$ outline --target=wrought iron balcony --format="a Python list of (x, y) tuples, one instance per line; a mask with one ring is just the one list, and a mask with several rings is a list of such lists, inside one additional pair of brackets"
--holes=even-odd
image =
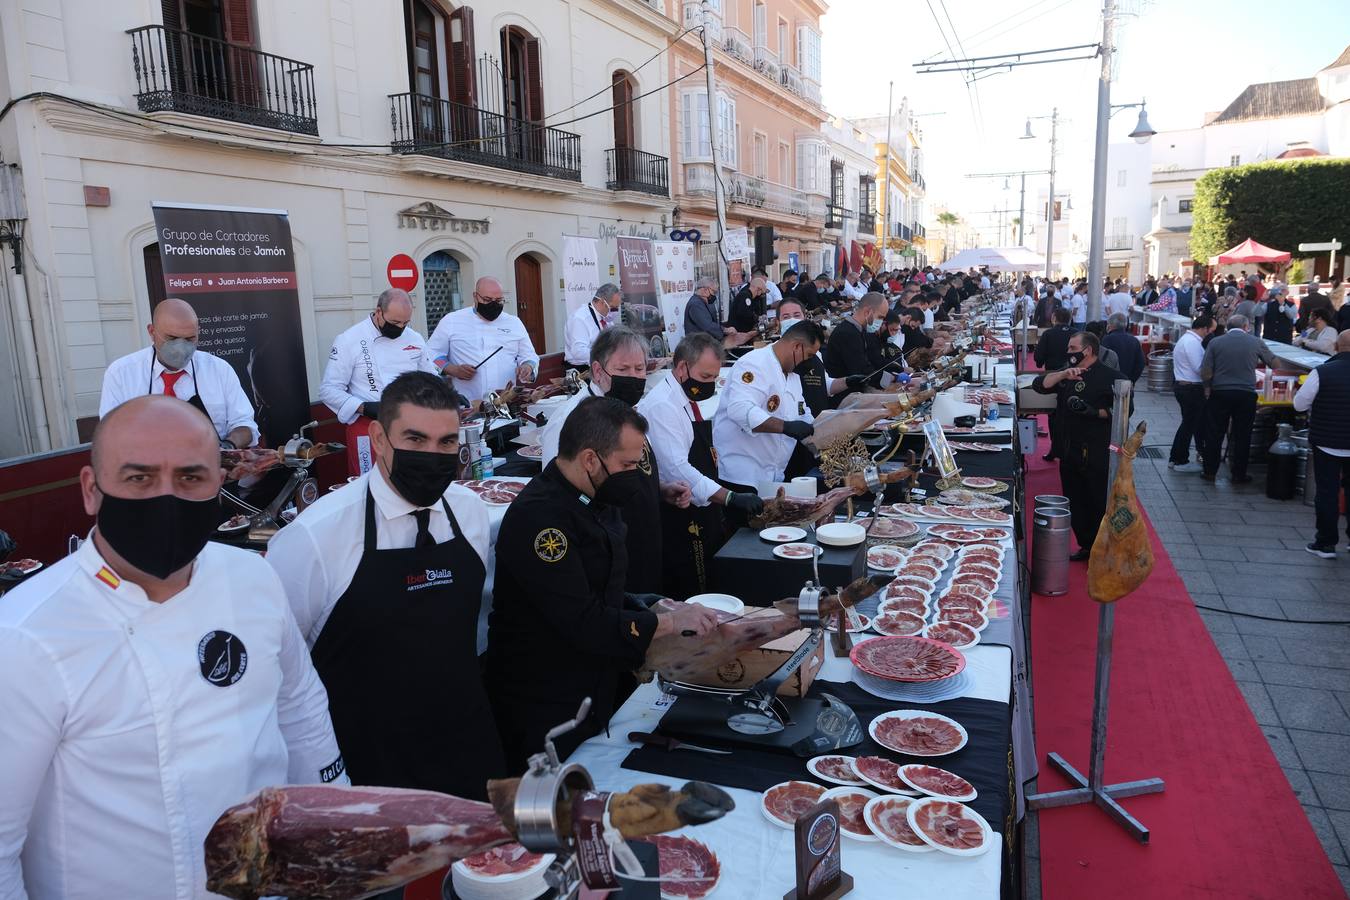
[(763, 46), (755, 46), (753, 67), (771, 82), (778, 84), (780, 77), (780, 63), (776, 53)]
[(429, 155), (452, 160), (579, 182), (581, 178), (580, 135), (544, 125), (421, 94), (404, 93), (391, 95), (392, 148), (396, 153)]
[(723, 50), (732, 56), (745, 63), (753, 65), (755, 56), (749, 36), (743, 31), (736, 27), (728, 26), (723, 28), (721, 45)]
[(853, 216), (853, 212), (844, 208), (842, 205), (831, 203), (826, 204), (826, 213), (824, 227), (828, 229), (842, 229), (845, 221)]
[(925, 227), (916, 221), (912, 226), (912, 238), (917, 239), (922, 239), (926, 238), (926, 232)]
[(152, 25), (128, 30), (131, 40), (139, 110), (146, 112), (173, 111), (318, 136), (318, 126), (312, 65), (159, 25)]
[[(761, 210), (783, 213), (808, 218), (813, 215), (812, 198), (808, 193), (798, 189), (741, 173), (727, 172), (723, 177), (726, 202)], [(711, 163), (687, 163), (684, 167), (684, 193), (699, 197), (713, 197), (716, 188)], [(813, 210), (816, 217), (822, 216), (820, 205)]]
[(606, 166), (607, 186), (608, 190), (633, 190), (664, 197), (669, 197), (669, 175), (668, 158), (630, 148), (613, 148), (606, 151)]
[(858, 227), (859, 234), (872, 234), (875, 232), (876, 220), (875, 212), (865, 212), (859, 214), (858, 218), (859, 222)]
[(1134, 236), (1129, 234), (1105, 235), (1105, 250), (1110, 251), (1128, 251), (1134, 249)]

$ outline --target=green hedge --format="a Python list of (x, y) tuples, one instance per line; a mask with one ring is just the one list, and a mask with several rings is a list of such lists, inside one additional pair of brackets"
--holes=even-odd
[(1350, 245), (1350, 157), (1265, 162), (1212, 170), (1197, 180), (1190, 243), (1192, 258), (1202, 263), (1250, 237), (1263, 245), (1298, 255), (1298, 243), (1327, 241), (1334, 238)]

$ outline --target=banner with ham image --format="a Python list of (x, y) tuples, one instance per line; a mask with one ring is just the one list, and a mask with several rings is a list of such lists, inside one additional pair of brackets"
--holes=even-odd
[(623, 323), (641, 335), (648, 346), (648, 355), (657, 358), (667, 356), (674, 347), (668, 346), (664, 317), (658, 297), (653, 243), (650, 239), (637, 237), (616, 237), (620, 285), (623, 295), (622, 315)]
[(199, 316), (199, 348), (227, 361), (235, 371), (255, 410), (262, 446), (279, 447), (309, 421), (310, 394), (307, 382), (295, 260), (287, 211), (179, 204), (156, 201), (152, 203), (163, 271), (165, 297), (184, 299)]

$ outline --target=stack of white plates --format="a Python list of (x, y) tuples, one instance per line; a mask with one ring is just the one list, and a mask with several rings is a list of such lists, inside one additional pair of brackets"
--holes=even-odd
[(554, 854), (545, 854), (536, 864), (522, 871), (498, 876), (488, 876), (477, 873), (460, 861), (451, 866), (451, 880), (454, 892), (459, 900), (534, 900), (550, 890), (544, 878), (547, 869), (554, 859)]
[(854, 667), (852, 680), (869, 693), (884, 699), (902, 702), (925, 703), (933, 703), (957, 698), (965, 694), (969, 686), (970, 678), (968, 671), (964, 670), (952, 677), (929, 683), (907, 683), (887, 680), (870, 675)]

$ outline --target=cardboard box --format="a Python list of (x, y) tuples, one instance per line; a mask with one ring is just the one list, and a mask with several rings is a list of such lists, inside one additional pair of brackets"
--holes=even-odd
[[(717, 670), (715, 677), (699, 679), (695, 683), (722, 689), (748, 689), (777, 670), (802, 644), (810, 634), (810, 629), (801, 629), (757, 648), (743, 652)], [(828, 635), (780, 687), (777, 693), (782, 696), (804, 697), (823, 665)], [(770, 610), (752, 612), (748, 617), (775, 614)]]

